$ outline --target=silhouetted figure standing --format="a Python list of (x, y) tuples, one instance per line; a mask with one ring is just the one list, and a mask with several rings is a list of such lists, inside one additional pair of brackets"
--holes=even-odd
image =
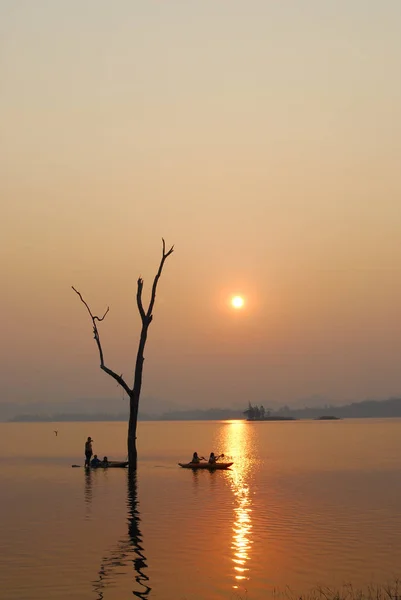
[(90, 467), (90, 463), (93, 452), (92, 445), (93, 440), (89, 437), (88, 437), (86, 442), (85, 443), (85, 467)]

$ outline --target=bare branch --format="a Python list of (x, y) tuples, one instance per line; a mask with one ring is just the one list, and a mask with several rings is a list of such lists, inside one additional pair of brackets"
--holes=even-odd
[(89, 313), (92, 320), (92, 321), (97, 320), (102, 322), (109, 311), (109, 306), (102, 317), (99, 317), (95, 315), (93, 315), (88, 305), (84, 299), (83, 298), (80, 292), (73, 286), (72, 287), (72, 288), (77, 294), (80, 298), (82, 302), (86, 307)]
[(130, 396), (131, 391), (126, 383), (123, 378), (104, 365), (104, 357), (102, 348), (100, 340), (99, 332), (96, 324), (96, 320), (100, 322), (103, 321), (109, 311), (109, 306), (106, 311), (102, 317), (100, 317), (93, 315), (88, 304), (83, 298), (81, 294), (73, 285), (72, 288), (80, 298), (81, 302), (85, 305), (90, 316), (92, 321), (93, 327), (94, 338), (96, 342), (98, 348), (100, 360), (100, 368), (116, 380)]
[(163, 248), (163, 254), (162, 252), (163, 257), (167, 258), (169, 255), (173, 253), (174, 249), (174, 244), (166, 254), (165, 249), (165, 242), (164, 238), (162, 238)]
[(128, 395), (129, 397), (131, 393), (131, 390), (124, 380), (123, 377), (115, 373), (115, 372), (108, 368), (103, 364), (102, 366), (101, 364), (101, 369), (109, 375), (118, 382), (119, 385), (125, 390)]
[(104, 320), (105, 317), (109, 311), (109, 307), (108, 307), (103, 316), (103, 317), (100, 318), (96, 316), (94, 316), (94, 319), (98, 319), (96, 320), (100, 321)]
[(142, 321), (143, 323), (145, 319), (145, 312), (143, 308), (142, 299), (143, 280), (142, 278), (138, 278), (137, 285), (137, 304), (138, 308)]
[(158, 282), (163, 270), (164, 264), (167, 258), (173, 253), (174, 249), (174, 245), (170, 248), (168, 252), (166, 252), (165, 240), (162, 237), (162, 256), (158, 271), (154, 279), (152, 289), (151, 298), (148, 309), (146, 315), (148, 319), (152, 317), (152, 313), (155, 301)]

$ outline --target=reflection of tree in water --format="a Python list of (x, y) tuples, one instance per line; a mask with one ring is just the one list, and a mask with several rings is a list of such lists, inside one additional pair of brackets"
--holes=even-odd
[(128, 532), (130, 540), (136, 556), (133, 560), (134, 568), (137, 574), (135, 578), (137, 582), (143, 589), (139, 592), (133, 592), (135, 596), (142, 598), (146, 598), (151, 590), (147, 583), (149, 580), (148, 576), (143, 573), (143, 569), (147, 569), (146, 558), (143, 553), (142, 536), (139, 526), (140, 520), (139, 512), (137, 508), (138, 503), (137, 496), (137, 485), (136, 472), (129, 475), (128, 480)]
[(91, 469), (85, 469), (85, 480), (84, 497), (86, 508), (86, 519), (89, 519), (91, 514), (92, 492), (92, 473)]
[(85, 469), (85, 485), (84, 494), (85, 504), (90, 505), (92, 500), (92, 473), (91, 469)]
[(140, 517), (138, 509), (137, 488), (137, 477), (136, 472), (132, 473), (128, 473), (127, 482), (127, 497), (128, 535), (123, 538), (117, 543), (115, 548), (109, 551), (107, 555), (103, 557), (99, 571), (99, 577), (93, 584), (93, 588), (96, 594), (98, 600), (102, 600), (105, 596), (105, 592), (108, 585), (113, 584), (117, 576), (127, 572), (118, 570), (119, 568), (124, 567), (132, 563), (135, 573), (135, 580), (138, 585), (138, 589), (132, 591), (133, 595), (143, 599), (148, 598), (151, 589), (148, 584), (149, 578), (144, 572), (147, 567), (146, 558), (143, 553), (142, 536), (139, 526), (140, 521)]

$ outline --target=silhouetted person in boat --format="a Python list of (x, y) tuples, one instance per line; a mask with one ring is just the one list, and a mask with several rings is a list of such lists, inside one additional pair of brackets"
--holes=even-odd
[(225, 455), (223, 455), (215, 456), (214, 452), (211, 452), (210, 455), (208, 462), (210, 464), (215, 464), (218, 460), (220, 458)]
[(199, 457), (197, 452), (195, 452), (194, 451), (193, 456), (190, 462), (193, 463), (197, 464), (200, 463), (201, 460), (205, 460), (204, 457)]
[(92, 445), (93, 440), (89, 437), (88, 437), (86, 442), (85, 443), (85, 467), (89, 467), (92, 455), (93, 454)]
[(100, 466), (101, 464), (101, 462), (97, 455), (94, 455), (94, 457), (91, 461), (90, 465), (92, 468), (96, 468)]
[(101, 462), (101, 466), (103, 467), (107, 467), (109, 466), (109, 462), (107, 456), (105, 456)]

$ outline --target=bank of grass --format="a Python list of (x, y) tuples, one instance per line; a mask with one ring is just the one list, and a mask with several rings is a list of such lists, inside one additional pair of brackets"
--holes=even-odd
[(306, 594), (286, 596), (295, 600), (401, 600), (401, 585), (399, 579), (393, 582), (382, 586), (374, 585), (369, 585), (364, 588), (356, 588), (351, 584), (347, 584), (338, 589), (326, 587), (317, 587)]
[[(282, 590), (275, 589), (270, 596), (275, 600), (401, 600), (401, 580), (396, 579), (391, 583), (382, 586), (374, 585), (369, 585), (364, 588), (357, 588), (350, 584), (346, 584), (338, 588), (334, 588), (319, 586), (312, 589), (308, 592), (303, 594), (298, 594), (293, 590), (289, 588)], [(245, 594), (237, 596), (234, 600), (252, 600), (251, 595)]]

